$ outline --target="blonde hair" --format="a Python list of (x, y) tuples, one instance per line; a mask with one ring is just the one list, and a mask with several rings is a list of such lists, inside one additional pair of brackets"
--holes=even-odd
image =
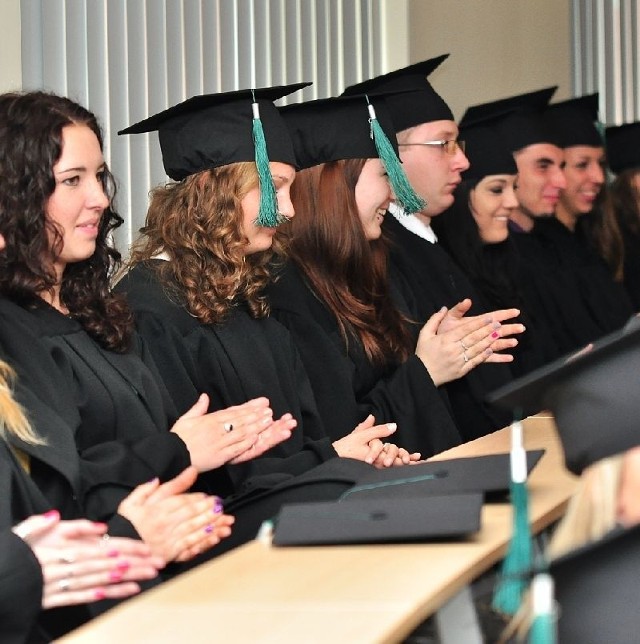
[(15, 436), (27, 443), (36, 444), (42, 444), (45, 442), (36, 435), (29, 422), (23, 409), (14, 399), (12, 385), (15, 377), (15, 373), (11, 367), (5, 362), (0, 359), (0, 437), (5, 440), (11, 435)]
[[(576, 491), (570, 500), (564, 516), (557, 526), (546, 550), (546, 559), (550, 562), (582, 546), (600, 539), (617, 525), (618, 517), (618, 498), (621, 484), (625, 454), (619, 454), (599, 461), (583, 471)], [(524, 641), (532, 623), (532, 609), (530, 591), (524, 597), (521, 607), (500, 637), (498, 644), (506, 642), (517, 632), (517, 641)]]

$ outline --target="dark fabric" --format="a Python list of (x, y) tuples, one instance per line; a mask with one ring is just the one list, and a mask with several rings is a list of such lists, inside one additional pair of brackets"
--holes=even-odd
[(192, 404), (199, 393), (206, 392), (210, 398), (212, 411), (243, 403), (256, 397), (267, 396), (276, 418), (289, 411), (299, 423), (289, 440), (278, 445), (261, 457), (244, 464), (227, 467), (235, 489), (252, 476), (276, 473), (297, 475), (337, 456), (319, 415), (309, 381), (297, 351), (288, 332), (274, 318), (253, 319), (241, 305), (237, 307), (226, 322), (216, 325), (202, 325), (168, 294), (156, 277), (152, 262), (150, 266), (138, 265), (119, 282), (118, 290), (125, 293), (136, 315), (136, 325), (141, 336), (146, 340), (167, 388), (173, 392), (178, 391), (176, 373), (181, 364), (190, 384), (191, 390), (187, 397), (175, 402), (185, 409)]
[(623, 283), (625, 289), (630, 299), (635, 312), (640, 311), (640, 235), (635, 234), (621, 223), (621, 229), (624, 246)]
[[(443, 306), (451, 307), (466, 298), (472, 299), (472, 308), (467, 315), (479, 315), (488, 311), (481, 307), (480, 298), (469, 280), (441, 246), (425, 240), (403, 227), (389, 212), (383, 224), (383, 229), (391, 244), (390, 260), (392, 281), (405, 281), (413, 295), (414, 313), (418, 324), (422, 325)], [(464, 377), (442, 386), (448, 396), (456, 423), (464, 439), (470, 440), (489, 433), (507, 425), (512, 420), (507, 414), (485, 402), (486, 395), (511, 380), (511, 370), (504, 364), (481, 364)]]
[(547, 265), (539, 277), (547, 280), (547, 292), (559, 302), (556, 310), (560, 311), (567, 332), (569, 344), (565, 351), (571, 351), (622, 327), (633, 313), (633, 308), (623, 288), (612, 279), (608, 270), (601, 259), (596, 255), (568, 229), (554, 217), (537, 219), (532, 233), (539, 242), (542, 254), (536, 270), (543, 261)]
[(347, 349), (340, 335), (336, 320), (305, 282), (299, 270), (292, 264), (288, 264), (280, 272), (268, 292), (273, 315), (289, 329), (297, 345), (311, 382), (321, 416), (330, 435), (336, 439), (343, 436), (371, 413), (378, 423), (396, 422), (399, 428), (391, 440), (411, 451), (419, 451), (426, 457), (446, 449), (460, 442), (460, 435), (450, 415), (446, 400), (435, 386), (422, 362), (414, 355), (401, 365), (375, 366), (367, 358), (361, 345), (354, 338)]

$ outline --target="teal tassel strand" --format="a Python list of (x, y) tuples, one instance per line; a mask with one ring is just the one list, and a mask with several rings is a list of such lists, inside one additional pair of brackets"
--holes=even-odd
[(554, 585), (552, 577), (548, 573), (544, 572), (536, 575), (533, 580), (531, 592), (532, 596), (532, 614), (533, 620), (529, 630), (528, 641), (529, 644), (556, 644), (557, 640), (556, 622), (556, 618), (554, 606)]
[(278, 212), (276, 192), (269, 165), (269, 160), (264, 132), (260, 116), (258, 102), (252, 103), (253, 117), (252, 128), (255, 153), (255, 161), (259, 178), (260, 196), (259, 210), (256, 222), (258, 226), (273, 228), (280, 224), (282, 219)]
[(371, 134), (379, 156), (384, 166), (397, 201), (408, 215), (424, 210), (426, 202), (414, 191), (402, 167), (394, 148), (377, 120), (374, 107), (369, 102), (368, 107), (370, 116), (369, 121), (371, 129)]
[(527, 585), (527, 579), (532, 563), (532, 545), (528, 511), (528, 492), (526, 484), (527, 467), (526, 462), (526, 453), (522, 444), (522, 424), (518, 421), (512, 424), (511, 473), (510, 493), (513, 512), (513, 532), (507, 553), (502, 565), (502, 569), (494, 595), (493, 604), (494, 609), (506, 615), (515, 615), (521, 603), (523, 594)]

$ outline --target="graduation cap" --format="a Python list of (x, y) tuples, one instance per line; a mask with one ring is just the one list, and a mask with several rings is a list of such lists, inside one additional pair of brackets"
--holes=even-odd
[(464, 536), (479, 531), (483, 497), (480, 493), (412, 498), (403, 498), (397, 489), (395, 498), (376, 498), (345, 502), (326, 502), (283, 505), (277, 517), (273, 537), (273, 544), (279, 546), (399, 542), (420, 541)]
[(394, 127), (389, 113), (387, 101), (395, 93), (360, 94), (305, 102), (281, 107), (280, 111), (290, 133), (299, 167), (304, 168), (343, 159), (380, 158), (384, 165), (397, 200), (409, 214), (423, 209), (425, 205), (412, 188), (400, 164)]
[(607, 158), (610, 169), (617, 174), (627, 169), (640, 167), (640, 121), (617, 126), (607, 127), (605, 131)]
[[(404, 497), (416, 497), (479, 492), (488, 497), (495, 499), (506, 495), (510, 488), (511, 476), (510, 453), (504, 453), (471, 457), (431, 461), (415, 464), (398, 472), (397, 468), (389, 468), (368, 473), (358, 479), (356, 485), (342, 495), (343, 500), (358, 500), (376, 498), (397, 498), (399, 493)], [(543, 454), (544, 450), (533, 450), (526, 453), (526, 468), (529, 473), (535, 466)]]
[(289, 134), (273, 101), (311, 84), (299, 83), (290, 85), (256, 89), (246, 89), (222, 93), (195, 96), (161, 112), (119, 131), (120, 135), (158, 131), (164, 167), (168, 177), (178, 181), (204, 170), (215, 168), (238, 162), (255, 161), (260, 178), (261, 196), (260, 212), (258, 218), (259, 224), (271, 226), (277, 224), (275, 192), (268, 166), (270, 160), (296, 166), (296, 160)]
[(640, 589), (640, 525), (626, 530), (616, 529), (603, 538), (564, 555), (550, 564), (550, 572), (554, 580), (558, 617), (557, 630), (558, 642), (578, 642), (585, 644), (608, 642), (636, 642), (640, 631), (640, 612), (637, 607)]
[(555, 131), (558, 144), (563, 148), (577, 146), (603, 147), (604, 143), (602, 135), (596, 125), (598, 121), (599, 99), (598, 92), (552, 104), (547, 107), (546, 115)]
[(501, 144), (513, 152), (536, 143), (554, 143), (556, 138), (555, 133), (550, 124), (545, 118), (544, 113), (550, 99), (556, 90), (556, 85), (538, 90), (517, 95), (469, 107), (460, 121), (460, 129), (464, 128), (483, 119), (502, 117), (497, 124), (497, 134), (501, 140)]
[(476, 123), (481, 122), (486, 119), (503, 116), (523, 108), (541, 111), (545, 109), (557, 89), (557, 85), (545, 88), (475, 105), (468, 107), (460, 120), (459, 125), (460, 128), (467, 127)]
[(639, 377), (640, 369), (640, 319), (634, 317), (624, 329), (604, 337), (575, 356), (562, 358), (538, 369), (490, 394), (488, 400), (497, 405), (528, 414), (547, 409), (553, 412), (564, 451), (567, 469), (579, 474), (584, 468), (601, 459), (624, 451), (640, 443), (638, 424), (640, 413)]
[(432, 87), (427, 78), (442, 62), (448, 58), (449, 54), (444, 54), (350, 86), (344, 90), (343, 95), (350, 95), (375, 92), (412, 92), (409, 96), (398, 94), (387, 99), (389, 110), (392, 117), (396, 132), (424, 123), (441, 120), (453, 120), (453, 115), (447, 104)]
[(498, 113), (494, 115), (481, 116), (472, 119), (467, 117), (465, 124), (460, 126), (459, 139), (466, 141), (465, 154), (470, 162), (470, 168), (463, 173), (463, 180), (479, 180), (489, 175), (505, 174), (514, 175), (518, 173), (512, 151), (506, 140), (501, 134), (499, 126), (502, 120), (508, 116), (514, 110), (508, 110), (503, 113)]

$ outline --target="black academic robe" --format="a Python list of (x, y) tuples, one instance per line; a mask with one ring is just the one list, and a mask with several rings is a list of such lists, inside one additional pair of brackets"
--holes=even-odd
[[(79, 324), (43, 302), (33, 309), (19, 311), (6, 322), (30, 333), (30, 341), (11, 346), (21, 372), (29, 375), (25, 367), (31, 367), (34, 381), (50, 378), (58, 401), (47, 401), (71, 430), (79, 458), (79, 495), (82, 514), (94, 520), (109, 520), (110, 529), (119, 503), (135, 486), (157, 476), (164, 480), (174, 476), (190, 464), (188, 450), (179, 437), (168, 430), (177, 415), (173, 402), (142, 339), (136, 335), (134, 339), (135, 350), (127, 354), (117, 354), (103, 349), (86, 334)], [(224, 499), (225, 509), (236, 516), (231, 538), (183, 566), (173, 565), (162, 572), (163, 576), (169, 576), (254, 538), (262, 521), (274, 517), (282, 503), (334, 499), (371, 471), (372, 466), (352, 459), (331, 458), (301, 475), (287, 471), (253, 476), (244, 482), (241, 490), (232, 488), (233, 494)], [(33, 478), (43, 490), (52, 485), (52, 474), (46, 470), (42, 476)], [(204, 475), (206, 490), (212, 484), (208, 476), (227, 472), (225, 467)], [(28, 357), (34, 351), (40, 354), (42, 371)]]
[(532, 233), (541, 241), (558, 270), (569, 279), (583, 306), (585, 315), (589, 315), (598, 330), (596, 336), (592, 337), (589, 341), (620, 329), (633, 313), (633, 308), (624, 288), (613, 280), (609, 271), (601, 258), (555, 217), (537, 219)]
[(623, 285), (630, 299), (635, 312), (640, 311), (640, 235), (632, 232), (626, 227), (621, 224), (621, 230), (624, 247)]
[[(177, 435), (167, 431), (177, 414), (168, 395), (158, 385), (149, 368), (136, 353), (118, 354), (103, 349), (89, 337), (78, 323), (43, 302), (35, 308), (16, 313), (13, 321), (34, 337), (33, 342), (11, 350), (10, 358), (31, 384), (48, 377), (55, 391), (46, 402), (64, 422), (69, 429), (79, 458), (79, 497), (83, 513), (92, 520), (108, 521), (117, 514), (117, 506), (134, 487), (157, 476), (164, 480), (174, 477), (190, 464), (188, 449)], [(69, 437), (58, 431), (50, 444), (69, 454), (71, 449)], [(48, 487), (47, 474), (34, 471), (34, 478), (43, 489)], [(29, 364), (28, 354), (35, 351), (42, 353), (39, 365)], [(35, 424), (38, 431), (46, 431), (46, 419)]]
[(272, 313), (292, 334), (308, 373), (319, 409), (329, 433), (336, 439), (345, 434), (345, 428), (353, 428), (369, 414), (373, 414), (377, 423), (396, 422), (399, 428), (391, 440), (411, 451), (420, 451), (425, 458), (457, 444), (462, 440), (449, 411), (446, 399), (435, 386), (423, 363), (414, 355), (400, 365), (376, 366), (369, 361), (360, 343), (354, 337), (346, 348), (334, 316), (309, 287), (296, 266), (289, 262), (280, 270), (268, 292)]
[(309, 380), (295, 346), (287, 330), (274, 319), (251, 317), (245, 307), (238, 305), (224, 323), (203, 325), (187, 312), (186, 308), (177, 302), (177, 295), (170, 296), (157, 278), (152, 266), (164, 260), (154, 260), (148, 265), (136, 265), (118, 284), (117, 289), (125, 294), (136, 316), (136, 328), (152, 353), (161, 376), (170, 392), (175, 390), (177, 363), (181, 363), (181, 378), (187, 377), (192, 386), (191, 393), (182, 385), (183, 398), (176, 403), (186, 409), (193, 403), (198, 394), (203, 392), (209, 395), (212, 411), (243, 403), (254, 398), (264, 396), (268, 398), (276, 419), (288, 411), (299, 422), (290, 439), (276, 446), (264, 455), (247, 463), (227, 467), (236, 489), (255, 475), (301, 474), (330, 459), (337, 457), (318, 412)]
[[(423, 239), (400, 224), (389, 212), (383, 224), (383, 230), (390, 243), (390, 279), (412, 294), (412, 311), (418, 324), (422, 325), (443, 306), (451, 307), (467, 297), (473, 301), (468, 315), (479, 315), (487, 312), (481, 305), (481, 299), (468, 278), (441, 246)], [(489, 433), (508, 424), (511, 419), (509, 415), (487, 403), (485, 399), (488, 394), (510, 381), (512, 376), (510, 369), (504, 364), (481, 364), (465, 376), (442, 386), (448, 396), (456, 423), (464, 439), (470, 440)]]

